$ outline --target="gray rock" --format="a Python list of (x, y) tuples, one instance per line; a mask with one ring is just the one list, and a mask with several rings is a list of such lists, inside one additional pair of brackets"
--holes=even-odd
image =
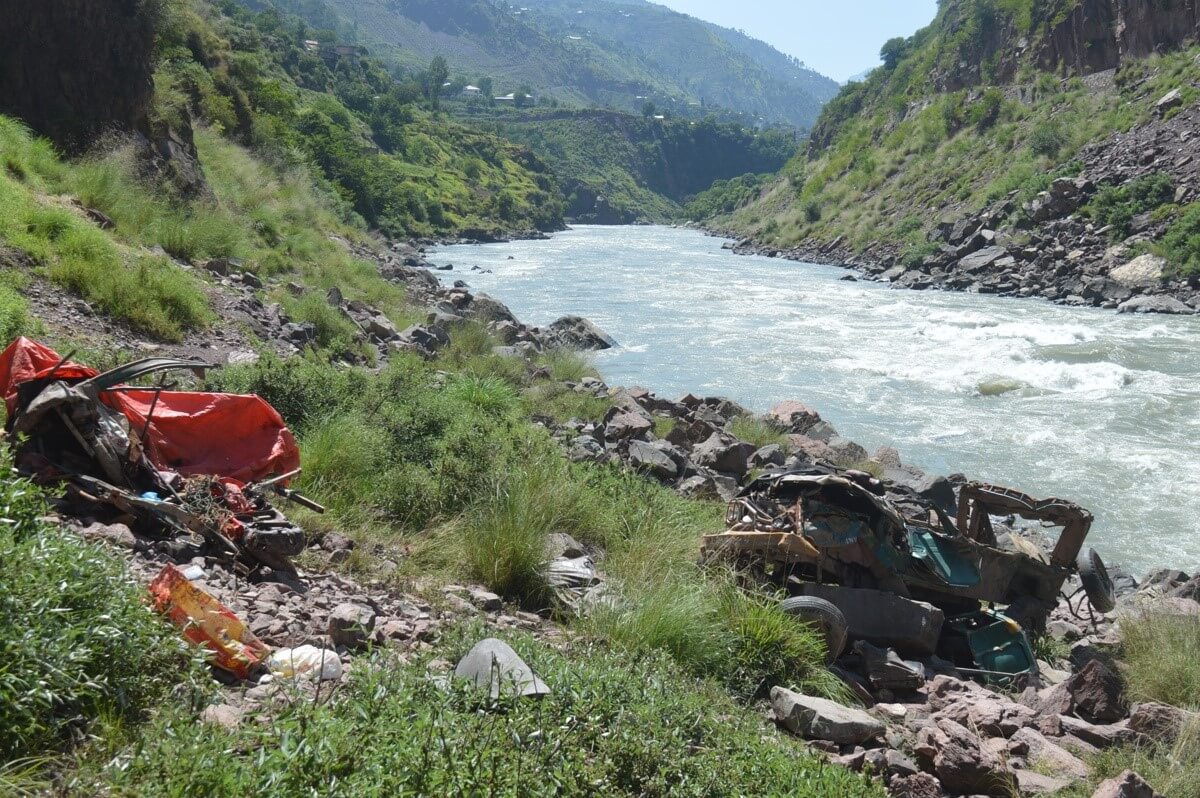
[(503, 602), (501, 597), (494, 593), (478, 587), (473, 587), (468, 590), (468, 595), (469, 599), (473, 605), (486, 612), (494, 612), (503, 609)]
[(1066, 779), (1051, 776), (1028, 770), (1016, 769), (1014, 773), (1021, 796), (1031, 795), (1054, 794), (1066, 789), (1073, 783)]
[(552, 345), (564, 348), (584, 350), (605, 350), (617, 346), (617, 342), (592, 322), (579, 316), (565, 316), (548, 325), (547, 336)]
[(1011, 778), (1006, 761), (999, 753), (984, 746), (981, 738), (958, 723), (944, 718), (920, 729), (914, 749), (918, 759), (928, 764), (946, 789), (953, 794), (1011, 796)]
[(550, 694), (550, 689), (507, 643), (494, 638), (488, 638), (477, 643), (458, 663), (454, 672), (455, 677), (473, 682), (476, 687), (487, 689), (492, 699), (498, 699), (502, 692), (511, 695), (536, 697)]
[(663, 481), (673, 480), (678, 474), (678, 469), (674, 460), (658, 448), (644, 441), (634, 440), (629, 444), (629, 462), (634, 468), (647, 473)]
[(1200, 715), (1176, 707), (1154, 702), (1147, 702), (1134, 705), (1127, 724), (1133, 732), (1155, 741), (1173, 744), (1184, 728), (1200, 719)]
[(504, 304), (486, 294), (480, 293), (473, 297), (467, 310), (467, 314), (470, 318), (487, 323), (508, 323), (518, 327), (519, 322), (509, 308)]
[(605, 438), (609, 440), (621, 440), (633, 438), (642, 438), (653, 429), (653, 422), (644, 415), (630, 412), (618, 413), (608, 420), (605, 426)]
[(749, 465), (754, 468), (764, 469), (783, 466), (786, 460), (786, 456), (782, 447), (777, 444), (770, 444), (755, 451), (749, 458)]
[(692, 459), (697, 465), (710, 468), (716, 471), (741, 476), (748, 472), (748, 460), (755, 450), (753, 445), (726, 438), (719, 434), (715, 433), (705, 441), (695, 446), (692, 452)]
[(1158, 285), (1162, 280), (1167, 264), (1166, 259), (1152, 254), (1144, 254), (1122, 265), (1112, 269), (1109, 274), (1110, 279), (1127, 287), (1152, 287)]
[(1155, 313), (1184, 315), (1195, 313), (1194, 309), (1174, 297), (1159, 295), (1150, 296), (1146, 295), (1132, 297), (1117, 307), (1118, 313)]
[(1159, 115), (1163, 115), (1173, 109), (1180, 107), (1183, 103), (1183, 97), (1180, 89), (1176, 87), (1159, 99), (1155, 104), (1156, 111)]
[(1093, 794), (1091, 798), (1165, 798), (1156, 791), (1138, 774), (1127, 769), (1117, 777), (1104, 781)]
[(884, 724), (867, 713), (857, 709), (846, 707), (822, 698), (806, 696), (776, 685), (771, 691), (771, 702), (776, 720), (788, 730), (807, 739), (826, 740), (841, 744), (858, 744), (882, 735), (885, 730)]
[(375, 628), (376, 614), (374, 610), (361, 604), (344, 603), (335, 607), (330, 614), (328, 621), (327, 632), (334, 645), (350, 648), (357, 648), (366, 644)]
[(1003, 247), (995, 246), (990, 246), (961, 258), (958, 263), (958, 267), (962, 272), (973, 273), (983, 271), (1000, 259), (1006, 256), (1007, 252)]

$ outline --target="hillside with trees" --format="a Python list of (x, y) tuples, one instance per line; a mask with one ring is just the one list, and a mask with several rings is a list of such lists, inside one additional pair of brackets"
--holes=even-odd
[(286, 5), (322, 27), (334, 28), (348, 40), (366, 45), (390, 62), (414, 68), (441, 54), (446, 57), (469, 83), (488, 80), (502, 96), (527, 85), (537, 96), (577, 105), (601, 106), (637, 113), (647, 98), (676, 115), (701, 116), (724, 109), (748, 124), (783, 122), (802, 129), (813, 125), (823, 104), (837, 93), (838, 84), (761, 42), (649, 2), (579, 2), (575, 0), (536, 0), (520, 4), (482, 0), (286, 0)]

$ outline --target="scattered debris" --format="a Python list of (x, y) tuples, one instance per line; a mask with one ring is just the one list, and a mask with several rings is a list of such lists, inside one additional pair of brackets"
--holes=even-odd
[(190, 582), (179, 569), (168, 564), (150, 586), (150, 593), (154, 598), (156, 609), (182, 629), (184, 637), (194, 644), (208, 649), (214, 664), (242, 679), (247, 679), (269, 654), (269, 650), (246, 626), (240, 618), (216, 599)]
[[(1093, 517), (1075, 504), (1058, 499), (1038, 500), (1006, 488), (975, 483), (964, 485), (957, 496), (957, 519), (953, 522), (942, 507), (930, 500), (920, 506), (923, 512), (904, 515), (884, 496), (884, 485), (866, 473), (816, 467), (809, 469), (768, 473), (751, 482), (729, 505), (726, 533), (704, 538), (703, 557), (731, 561), (752, 579), (776, 584), (794, 594), (813, 595), (835, 604), (846, 618), (851, 637), (924, 655), (936, 652), (966, 673), (1000, 679), (1038, 671), (1024, 628), (1042, 630), (1067, 579), (1078, 573), (1093, 609), (1106, 613), (1115, 607), (1114, 588), (1097, 553), (1082, 548)], [(1049, 556), (1020, 536), (1009, 536), (1010, 548), (1000, 548), (991, 518), (1010, 515), (1062, 527), (1062, 532)], [(984, 602), (1007, 606), (1005, 614), (982, 606)]]
[[(187, 551), (238, 563), (244, 575), (275, 575), (276, 579), (296, 579), (290, 559), (304, 550), (304, 533), (268, 502), (268, 495), (280, 496), (318, 512), (324, 508), (285, 486), (299, 473), (299, 453), (292, 435), (277, 412), (259, 397), (180, 391), (164, 380), (167, 372), (184, 370), (199, 374), (210, 366), (199, 362), (161, 358), (136, 361), (101, 374), (22, 337), (0, 355), (0, 387), (8, 407), (8, 434), (16, 439), (15, 460), (18, 469), (42, 484), (64, 484), (67, 490), (60, 509), (79, 517), (104, 517), (144, 535), (166, 542), (179, 553)], [(127, 383), (157, 374), (165, 375), (156, 386), (136, 387)]]
[(320, 648), (310, 645), (303, 645), (295, 648), (279, 649), (271, 653), (265, 663), (272, 676), (284, 678), (308, 678), (323, 681), (335, 681), (341, 678), (343, 671), (341, 660), (335, 651)]

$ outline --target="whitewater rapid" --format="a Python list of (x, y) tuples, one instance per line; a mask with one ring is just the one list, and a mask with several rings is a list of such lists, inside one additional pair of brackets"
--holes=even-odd
[(1200, 559), (1200, 318), (1129, 316), (1091, 308), (1068, 308), (1041, 301), (945, 292), (895, 290), (879, 283), (847, 281), (841, 268), (729, 254), (720, 241), (697, 232), (660, 227), (579, 227), (545, 240), (442, 248), (433, 261), (454, 264), (453, 277), (504, 302), (526, 323), (545, 324), (565, 314), (585, 315), (617, 339), (620, 348), (596, 355), (596, 364), (610, 384), (641, 385), (669, 397), (692, 393), (728, 396), (760, 412), (785, 399), (797, 399), (819, 410), (842, 434), (868, 447), (894, 446), (906, 461), (936, 473), (964, 472), (970, 477), (1014, 486), (1039, 496), (1055, 495), (1076, 500), (1097, 514), (1092, 541), (1108, 561), (1142, 572), (1163, 564), (1195, 571)]

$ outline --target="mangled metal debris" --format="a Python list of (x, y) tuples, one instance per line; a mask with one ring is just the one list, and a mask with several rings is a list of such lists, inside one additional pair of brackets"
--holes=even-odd
[[(304, 549), (304, 532), (270, 504), (268, 496), (282, 496), (319, 512), (323, 508), (285, 487), (299, 472), (299, 453), (292, 435), (277, 412), (259, 397), (175, 390), (165, 379), (166, 373), (180, 370), (201, 374), (210, 366), (199, 362), (164, 358), (143, 359), (103, 373), (73, 362), (42, 345), (21, 337), (0, 354), (0, 384), (8, 409), (6, 430), (13, 443), (15, 464), (20, 471), (42, 483), (65, 485), (63, 509), (76, 515), (124, 522), (145, 538), (159, 542), (177, 562), (201, 555), (236, 563), (245, 575), (294, 579), (297, 573), (289, 560)], [(159, 384), (143, 387), (128, 382), (162, 374)]]
[[(884, 497), (884, 485), (866, 473), (818, 468), (765, 474), (754, 481), (729, 504), (726, 532), (703, 539), (703, 557), (731, 562), (755, 582), (773, 584), (794, 595), (811, 597), (808, 604), (788, 610), (826, 627), (831, 614), (817, 603), (836, 608), (844, 626), (839, 634), (917, 656), (937, 654), (962, 670), (993, 679), (1036, 670), (1037, 666), (1025, 630), (1041, 631), (1068, 579), (1078, 574), (1092, 608), (1103, 613), (1114, 608), (1113, 587), (1096, 552), (1083, 546), (1093, 517), (1077, 505), (1060, 499), (1038, 500), (1008, 488), (972, 483), (960, 488), (956, 519), (931, 502), (922, 513), (904, 515)], [(1063, 530), (1049, 555), (1018, 535), (1011, 535), (1011, 549), (998, 546), (993, 517), (1016, 516)]]

